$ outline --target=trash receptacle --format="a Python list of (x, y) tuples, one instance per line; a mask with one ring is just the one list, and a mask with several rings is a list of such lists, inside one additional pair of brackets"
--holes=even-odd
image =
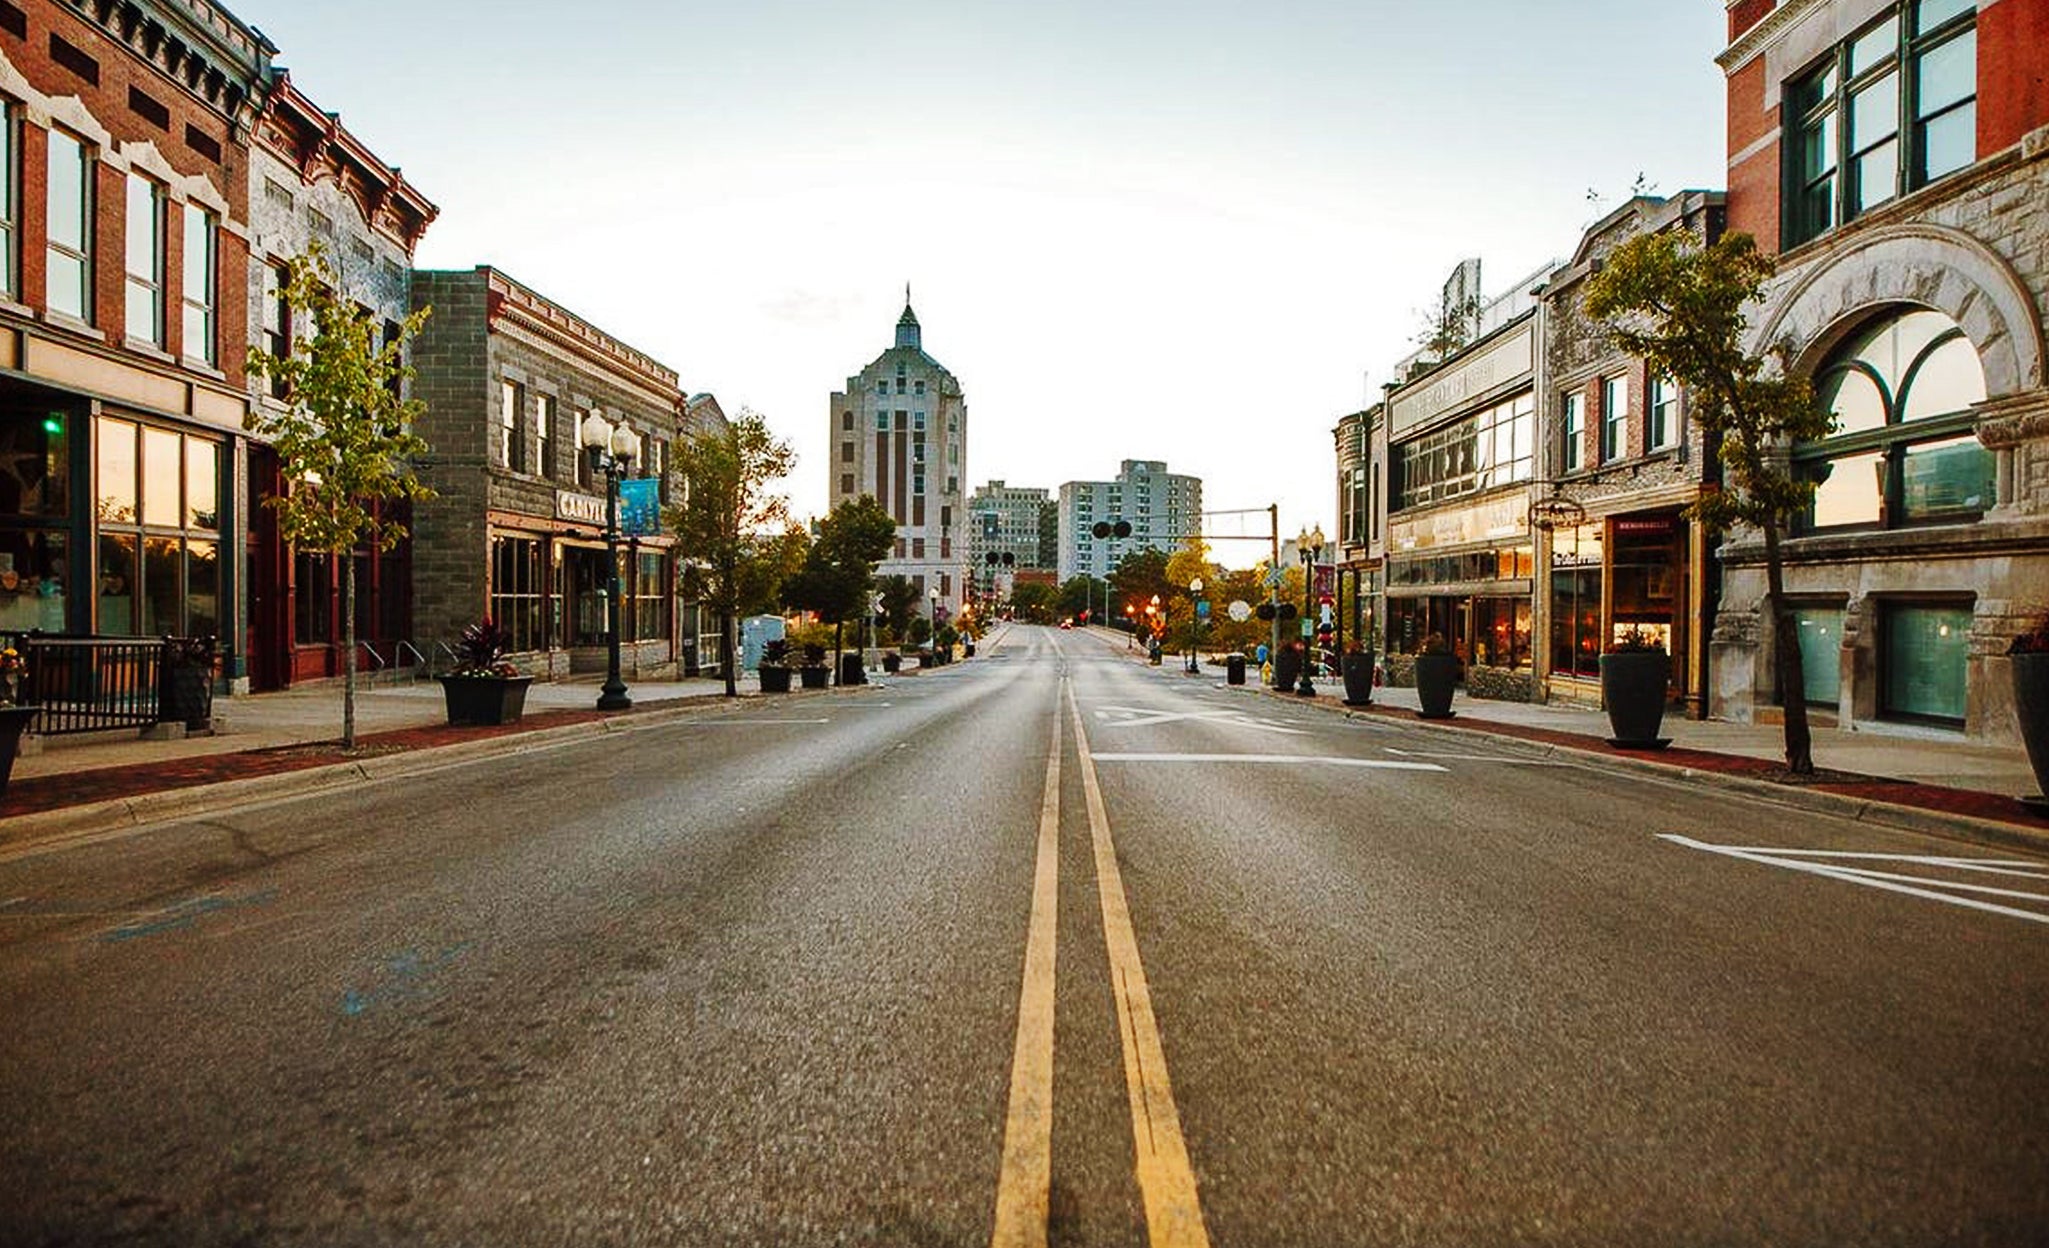
[(1226, 661), (1227, 675), (1227, 684), (1235, 686), (1244, 685), (1246, 677), (1246, 660), (1244, 655), (1235, 653), (1228, 656)]
[(866, 683), (866, 677), (862, 654), (858, 651), (841, 653), (840, 685), (858, 685)]

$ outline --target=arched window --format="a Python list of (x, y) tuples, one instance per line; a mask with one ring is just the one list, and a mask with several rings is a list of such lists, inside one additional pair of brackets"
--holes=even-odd
[(1977, 353), (1956, 323), (1941, 313), (1918, 308), (1888, 313), (1847, 340), (1816, 374), (1816, 387), (1837, 418), (1829, 437), (1795, 448), (1796, 468), (1818, 485), (1806, 529), (1836, 529), (1966, 521), (1978, 517), (1994, 503), (1994, 457), (1974, 437), (1971, 405), (1986, 398), (1983, 370)]

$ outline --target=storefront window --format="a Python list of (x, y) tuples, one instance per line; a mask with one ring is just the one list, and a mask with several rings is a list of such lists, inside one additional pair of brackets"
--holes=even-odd
[(1552, 538), (1550, 620), (1550, 667), (1555, 674), (1593, 678), (1599, 675), (1598, 658), (1602, 648), (1601, 623), (1603, 528), (1599, 523), (1556, 530)]
[(635, 558), (633, 590), (633, 639), (645, 641), (663, 639), (668, 636), (668, 606), (667, 579), (665, 575), (665, 557), (659, 553), (638, 553)]
[(208, 635), (220, 630), (219, 505), (222, 445), (217, 441), (110, 417), (100, 417), (95, 424), (98, 581), (93, 628), (113, 636)]
[(294, 559), (294, 637), (298, 645), (327, 644), (334, 636), (335, 600), (330, 560), (328, 555), (298, 550)]
[(58, 633), (67, 629), (71, 561), (67, 534), (61, 530), (0, 530), (0, 632), (17, 633), (35, 629)]
[(1793, 612), (1801, 657), (1805, 701), (1810, 704), (1832, 707), (1838, 703), (1840, 692), (1840, 651), (1843, 622), (1843, 610), (1831, 607), (1797, 607)]
[(533, 652), (548, 648), (543, 623), (542, 543), (536, 539), (499, 535), (492, 538), (490, 608), (494, 621), (512, 637), (512, 650), (519, 652)]
[(1967, 667), (1972, 610), (1968, 605), (1889, 605), (1882, 614), (1883, 713), (1890, 716), (1962, 725), (1966, 711)]
[(0, 412), (0, 518), (65, 519), (70, 511), (70, 414), (61, 410), (29, 410)]

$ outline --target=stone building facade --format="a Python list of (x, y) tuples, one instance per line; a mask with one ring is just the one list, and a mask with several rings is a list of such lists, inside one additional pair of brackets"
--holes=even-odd
[(1383, 642), (1381, 623), (1385, 614), (1384, 562), (1385, 558), (1386, 406), (1384, 402), (1342, 417), (1333, 431), (1337, 466), (1337, 528), (1333, 538), (1335, 644), (1342, 650), (1352, 643), (1379, 650)]
[(967, 409), (960, 381), (922, 348), (922, 328), (907, 299), (896, 328), (894, 344), (830, 396), (829, 503), (834, 507), (865, 494), (876, 498), (895, 518), (899, 529), (893, 552), (878, 565), (878, 576), (906, 576), (918, 587), (919, 601), (942, 617), (958, 611), (964, 599), (967, 551), (964, 539)]
[[(312, 329), (304, 315), (294, 318), (281, 299), (287, 262), (318, 244), (336, 276), (341, 294), (369, 312), (387, 342), (409, 311), (413, 250), (439, 210), (390, 166), (278, 71), (273, 71), (249, 155), (251, 261), (244, 290), (252, 346), (280, 356), (288, 354), (295, 337)], [(261, 441), (252, 441), (239, 492), (247, 517), (245, 670), (239, 674), (257, 692), (342, 673), (341, 561), (322, 554), (294, 551), (279, 538), (274, 516), (260, 501), (287, 488), (276, 455)], [(367, 670), (414, 661), (400, 645), (414, 646), (409, 540), (390, 551), (356, 553), (358, 667)], [(250, 378), (249, 402), (263, 407), (282, 404), (273, 381)]]
[(0, 11), (0, 353), (0, 634), (34, 629), (113, 636), (218, 635), (235, 662), (239, 634), (235, 538), (251, 518), (239, 490), (247, 335), (248, 135), (267, 86), (271, 45), (226, 10), (205, 0), (94, 5), (25, 0)]
[(1724, 196), (1718, 192), (1687, 191), (1669, 198), (1635, 197), (1586, 230), (1570, 261), (1551, 273), (1545, 288), (1542, 468), (1534, 517), (1537, 578), (1534, 667), (1547, 699), (1599, 705), (1599, 656), (1627, 632), (1654, 638), (1672, 655), (1672, 695), (1697, 719), (1706, 713), (1708, 638), (1719, 579), (1710, 536), (1680, 513), (1719, 479), (1714, 448), (1688, 418), (1686, 394), (1671, 380), (1648, 374), (1642, 361), (1620, 353), (1584, 309), (1586, 283), (1614, 247), (1634, 236), (1680, 229), (1707, 243), (1719, 237), (1724, 227)]
[(1536, 557), (1528, 511), (1538, 470), (1538, 402), (1545, 310), (1535, 294), (1553, 266), (1547, 265), (1492, 299), (1477, 303), (1471, 315), (1471, 335), (1439, 360), (1408, 365), (1386, 398), (1385, 649), (1390, 656), (1412, 656), (1438, 637), (1461, 660), (1467, 687), (1473, 694), (1527, 700), (1536, 693), (1531, 658)]
[(2044, 362), (2049, 295), (2049, 3), (2044, 0), (1789, 0), (1741, 0), (1729, 7), (1731, 44), (1719, 59), (1729, 82), (1730, 222), (1779, 255), (1779, 274), (1749, 323), (1752, 346), (1785, 348), (1792, 368), (1813, 377), (1838, 418), (1834, 434), (1788, 450), (1794, 466), (1819, 484), (1813, 510), (1786, 544), (1787, 591), (1799, 621), (1806, 688), (1775, 689), (1760, 541), (1738, 533), (1723, 547), (1724, 588), (1713, 640), (1712, 713), (1739, 721), (1770, 716), (1791, 696), (1842, 724), (1925, 723), (1998, 743), (2018, 740), (2004, 650), (2028, 614), (2049, 603), (2049, 385)]
[[(675, 372), (495, 269), (481, 266), (463, 271), (416, 270), (410, 295), (414, 306), (434, 309), (414, 348), (415, 392), (429, 409), (418, 430), (432, 448), (419, 473), (437, 496), (416, 506), (412, 560), (414, 628), (427, 647), (451, 643), (465, 626), (487, 615), (513, 634), (518, 666), (545, 679), (605, 669), (607, 631), (606, 480), (580, 446), (579, 432), (593, 411), (636, 432), (642, 449), (630, 476), (652, 480), (661, 502), (672, 492), (670, 447), (685, 426), (685, 403)], [(628, 678), (672, 672), (682, 657), (673, 536), (655, 528), (619, 543), (623, 662)]]

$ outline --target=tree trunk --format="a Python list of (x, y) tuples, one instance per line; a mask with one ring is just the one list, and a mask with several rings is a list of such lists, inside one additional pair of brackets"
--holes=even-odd
[(355, 730), (355, 686), (356, 664), (355, 599), (355, 563), (352, 549), (343, 553), (344, 567), (343, 601), (345, 650), (344, 665), (344, 710), (343, 743), (344, 749), (353, 749), (356, 743)]
[(1783, 712), (1786, 766), (1792, 774), (1809, 775), (1815, 771), (1811, 751), (1811, 737), (1804, 692), (1804, 675), (1796, 622), (1785, 601), (1783, 567), (1776, 524), (1764, 526), (1768, 591), (1767, 600), (1773, 628), (1774, 668)]
[(735, 646), (733, 636), (734, 614), (731, 610), (720, 609), (720, 638), (721, 664), (725, 682), (725, 693), (727, 697), (737, 697), (737, 680)]

